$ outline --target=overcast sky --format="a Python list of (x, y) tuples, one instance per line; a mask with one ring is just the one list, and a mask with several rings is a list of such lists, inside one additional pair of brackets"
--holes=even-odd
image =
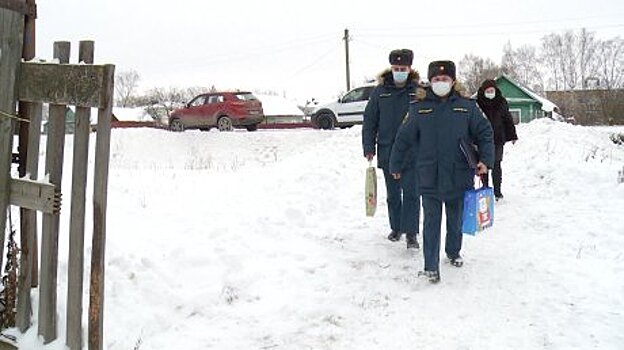
[(171, 1), (149, 0), (38, 0), (37, 57), (51, 59), (53, 40), (70, 40), (74, 49), (71, 56), (75, 59), (79, 40), (95, 40), (95, 63), (114, 63), (117, 71), (135, 70), (141, 75), (140, 89), (146, 89), (158, 86), (215, 86), (221, 89), (271, 90), (299, 100), (333, 97), (346, 89), (345, 75), (344, 28), (350, 30), (351, 79), (353, 87), (361, 84), (388, 66), (388, 52), (395, 48), (411, 48), (415, 53), (414, 67), (425, 76), (428, 63), (436, 59), (459, 60), (466, 52), (488, 57), (499, 63), (504, 44), (509, 40), (514, 48), (528, 43), (537, 44), (544, 34), (585, 27), (601, 38), (624, 37), (624, 0), (608, 0), (418, 1), (332, 1), (224, 0), (220, 1), (182, 0)]

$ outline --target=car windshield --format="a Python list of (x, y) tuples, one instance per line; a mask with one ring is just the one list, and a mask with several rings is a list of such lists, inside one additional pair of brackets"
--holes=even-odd
[(235, 96), (240, 100), (248, 101), (253, 100), (257, 100), (257, 98), (251, 93), (237, 93)]

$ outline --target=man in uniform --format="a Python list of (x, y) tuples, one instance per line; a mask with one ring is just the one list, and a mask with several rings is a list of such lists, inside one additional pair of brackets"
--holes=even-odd
[[(464, 264), (460, 254), (462, 243), (462, 226), (463, 196), (465, 191), (473, 187), (475, 173), (485, 175), (494, 162), (493, 132), (490, 124), (478, 108), (475, 101), (460, 95), (456, 77), (455, 66), (452, 61), (435, 61), (430, 63), (427, 74), (432, 86), (418, 91), (419, 99), (410, 105), (409, 116), (398, 132), (391, 155), (390, 170), (395, 179), (400, 179), (407, 175), (402, 171), (402, 165), (409, 153), (414, 151), (416, 162), (415, 166), (424, 212), (423, 239), (425, 267), (421, 274), (427, 277), (432, 284), (440, 281), (439, 262), (441, 221), (443, 203), (446, 210), (446, 237), (445, 252), (452, 266), (460, 267)], [(470, 167), (460, 147), (461, 142), (478, 145), (479, 160), (475, 170)]]
[(389, 161), (397, 131), (408, 111), (410, 101), (414, 98), (419, 78), (418, 72), (412, 70), (413, 52), (407, 49), (392, 50), (389, 56), (390, 68), (381, 73), (378, 79), (378, 84), (372, 92), (364, 113), (362, 132), (363, 155), (370, 161), (377, 155), (377, 166), (383, 170), (387, 194), (388, 213), (391, 231), (387, 238), (392, 241), (399, 241), (403, 232), (406, 234), (407, 248), (419, 248), (417, 237), (419, 230), (419, 215), (420, 205), (413, 165), (413, 160), (407, 157), (400, 167), (404, 175), (401, 180), (394, 179), (390, 174)]

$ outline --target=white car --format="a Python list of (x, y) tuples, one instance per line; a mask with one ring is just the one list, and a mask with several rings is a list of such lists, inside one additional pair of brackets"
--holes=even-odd
[(355, 88), (349, 91), (335, 102), (333, 102), (318, 106), (314, 109), (311, 115), (311, 123), (315, 126), (321, 129), (332, 129), (335, 127), (349, 127), (354, 125), (363, 123), (363, 114), (372, 91), (376, 85), (367, 85)]

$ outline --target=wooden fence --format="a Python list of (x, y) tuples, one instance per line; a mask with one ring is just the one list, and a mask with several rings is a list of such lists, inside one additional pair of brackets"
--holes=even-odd
[[(79, 50), (79, 64), (69, 64), (70, 42), (54, 42), (54, 58), (58, 59), (58, 64), (23, 62), (21, 58), (24, 35), (24, 17), (32, 14), (32, 9), (19, 0), (0, 0), (0, 266), (2, 261), (8, 205), (20, 206), (21, 240), (16, 313), (16, 326), (24, 333), (31, 325), (32, 307), (30, 297), (31, 287), (39, 285), (38, 332), (47, 344), (57, 338), (57, 283), (59, 222), (61, 207), (65, 133), (65, 109), (67, 105), (76, 106), (76, 114), (71, 182), (71, 206), (70, 210), (67, 303), (67, 326), (66, 343), (71, 350), (82, 349), (82, 321), (86, 190), (88, 178), (88, 155), (90, 132), (90, 108), (98, 108), (98, 121), (96, 137), (93, 183), (93, 232), (88, 319), (88, 349), (103, 349), (104, 280), (107, 194), (114, 71), (114, 65), (93, 65), (94, 42), (81, 40)], [(38, 168), (42, 103), (50, 103), (49, 130), (47, 137), (45, 167), (47, 181), (38, 180)], [(11, 178), (12, 144), (17, 122), (27, 126), (27, 132), (20, 132), (20, 146), (25, 145), (27, 152), (20, 151), (20, 161), (24, 162), (27, 177)], [(37, 211), (43, 212), (39, 281), (37, 281)], [(15, 111), (19, 100), (19, 112)]]

